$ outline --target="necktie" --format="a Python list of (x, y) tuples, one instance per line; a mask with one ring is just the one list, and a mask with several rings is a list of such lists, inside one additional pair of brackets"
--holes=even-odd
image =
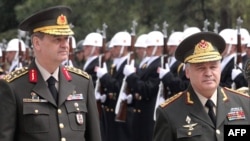
[(209, 111), (208, 109), (208, 114), (212, 121), (213, 121), (214, 125), (216, 125), (216, 118), (215, 114), (213, 110), (214, 104), (212, 100), (208, 99), (205, 105), (207, 108), (208, 106)]
[(47, 81), (48, 83), (48, 87), (51, 93), (55, 100), (56, 102), (57, 100), (57, 90), (55, 86), (56, 80), (52, 75)]

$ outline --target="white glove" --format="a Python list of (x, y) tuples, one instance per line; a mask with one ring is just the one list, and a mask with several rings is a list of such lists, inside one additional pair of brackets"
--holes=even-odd
[(238, 67), (238, 68), (242, 69), (242, 63), (241, 62), (237, 65)]
[(233, 80), (241, 73), (243, 72), (239, 69), (234, 69), (236, 68), (232, 69), (231, 78)]
[(95, 95), (96, 100), (100, 100), (101, 96), (99, 92), (98, 91)]
[(103, 68), (99, 67), (96, 67), (96, 69), (97, 77), (100, 78), (105, 74), (108, 73), (107, 68), (107, 67), (106, 63), (103, 63)]
[(104, 94), (100, 95), (101, 104), (102, 103), (104, 103), (105, 102), (107, 97), (106, 94)]
[(123, 72), (123, 73), (125, 76), (129, 76), (131, 74), (135, 72), (135, 67), (131, 65), (125, 65)]
[(122, 92), (121, 99), (123, 101), (127, 99), (127, 97), (126, 93)]
[(134, 73), (136, 69), (135, 70), (134, 64), (134, 60), (132, 60), (130, 64), (131, 65), (125, 65), (123, 72), (123, 73), (125, 76), (129, 76), (130, 74)]
[(165, 69), (164, 69), (160, 67), (158, 69), (159, 77), (161, 80), (164, 76), (165, 75), (169, 72), (170, 72), (169, 66), (167, 65), (165, 65)]
[(131, 95), (130, 93), (127, 97), (127, 104), (131, 104), (133, 99), (132, 93)]

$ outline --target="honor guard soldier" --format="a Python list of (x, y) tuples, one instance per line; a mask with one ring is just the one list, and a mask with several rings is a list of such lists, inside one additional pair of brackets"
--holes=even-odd
[(238, 93), (231, 89), (222, 87), (219, 86), (221, 73), (221, 61), (222, 57), (221, 54), (225, 48), (225, 42), (223, 38), (216, 33), (210, 32), (201, 32), (192, 35), (184, 39), (177, 48), (175, 55), (176, 59), (186, 64), (185, 72), (188, 79), (190, 79), (190, 85), (186, 90), (175, 95), (168, 99), (158, 107), (156, 114), (156, 121), (154, 131), (153, 141), (166, 141), (164, 140), (173, 141), (181, 140), (192, 141), (224, 141), (224, 125), (241, 124), (250, 125), (250, 118), (249, 96), (241, 93)]
[(162, 51), (164, 43), (163, 39), (164, 37), (163, 33), (159, 31), (152, 31), (147, 34), (147, 38), (146, 42), (147, 46), (146, 51), (148, 56), (150, 57), (147, 62), (147, 67), (143, 68), (145, 70), (136, 70), (141, 72), (136, 74), (134, 66), (128, 65), (125, 66), (124, 73), (127, 77), (126, 81), (129, 89), (131, 89), (133, 96), (133, 105), (134, 109), (133, 120), (133, 141), (141, 140), (142, 141), (152, 141), (152, 136), (154, 124), (153, 116), (156, 99), (160, 81), (159, 76), (157, 70), (161, 65), (161, 59)]
[(12, 39), (8, 42), (6, 50), (6, 54), (5, 58), (9, 66), (9, 68), (7, 72), (8, 73), (12, 72), (13, 71), (22, 67), (25, 67), (22, 65), (24, 65), (22, 61), (23, 61), (24, 55), (26, 49), (25, 44), (21, 39), (15, 38), (13, 39)]
[(122, 123), (118, 122), (115, 121), (115, 115), (116, 117), (115, 109), (124, 77), (123, 71), (124, 67), (128, 62), (129, 57), (129, 53), (128, 47), (130, 47), (131, 43), (131, 36), (128, 32), (124, 31), (120, 31), (115, 34), (112, 38), (109, 46), (111, 49), (111, 54), (113, 58), (113, 63), (111, 67), (110, 73), (108, 73), (107, 66), (103, 65), (105, 67), (99, 68), (101, 67), (97, 68), (97, 77), (101, 79), (100, 80), (102, 87), (104, 87), (106, 98), (105, 102), (103, 103), (104, 107), (104, 113), (106, 117), (105, 121), (107, 126), (106, 128), (107, 132), (106, 139), (108, 141), (114, 141), (129, 140), (129, 135), (125, 135), (128, 133), (126, 126), (126, 123)]
[(166, 91), (169, 93), (165, 94), (165, 98), (168, 98), (181, 91), (185, 90), (189, 84), (189, 80), (185, 77), (184, 72), (184, 64), (176, 59), (174, 55), (177, 47), (183, 39), (184, 33), (179, 31), (175, 32), (173, 32), (169, 37), (167, 44), (168, 54), (168, 60), (166, 65), (165, 63), (165, 68), (160, 68), (158, 69), (159, 73), (159, 77), (162, 81), (164, 85), (164, 87), (168, 90)]
[[(244, 67), (246, 62), (248, 58), (246, 52), (247, 48), (247, 44), (250, 42), (250, 36), (249, 31), (245, 28), (240, 28), (241, 42), (242, 59), (242, 66)], [(236, 34), (237, 32), (238, 28), (237, 30), (236, 28)]]
[(95, 87), (95, 85), (97, 78), (95, 68), (100, 65), (99, 59), (100, 51), (101, 48), (103, 43), (102, 35), (99, 33), (91, 32), (93, 33), (90, 33), (86, 36), (82, 45), (83, 45), (84, 58), (86, 59), (83, 68), (84, 72), (85, 71), (92, 76), (93, 81)]
[[(241, 70), (236, 67), (237, 49), (236, 44), (237, 46), (237, 34), (236, 30), (228, 28), (227, 28), (220, 31), (219, 35), (222, 36), (226, 43), (226, 45), (225, 49), (222, 54), (222, 59), (221, 63), (222, 71), (221, 75), (220, 86), (229, 88), (236, 89), (243, 87), (247, 87), (247, 85), (248, 85), (246, 80), (244, 77), (244, 75)], [(238, 65), (242, 68), (242, 63), (240, 63), (241, 65)]]
[(81, 40), (77, 42), (76, 47), (73, 52), (74, 52), (74, 56), (72, 62), (74, 67), (81, 69), (83, 68), (84, 63), (85, 59), (84, 61), (83, 45), (82, 45), (84, 41), (85, 40)]
[[(136, 41), (134, 47), (135, 47), (135, 51), (138, 61), (139, 59), (139, 64), (140, 65), (136, 66), (137, 70), (144, 70), (142, 69), (147, 67), (147, 62), (150, 57), (148, 56), (147, 55), (146, 50), (147, 46), (146, 42), (147, 38), (147, 34), (143, 34), (139, 36)], [(139, 73), (141, 72), (136, 72)]]
[(76, 41), (74, 37), (73, 36), (69, 36), (69, 54), (67, 59), (62, 62), (63, 65), (74, 67), (73, 61), (72, 61), (74, 58), (74, 51), (76, 47)]
[(68, 17), (71, 12), (70, 8), (66, 6), (55, 6), (37, 12), (24, 20), (19, 24), (19, 29), (30, 32), (35, 58), (28, 67), (22, 68), (12, 72), (3, 78), (9, 83), (7, 85), (0, 85), (2, 91), (4, 88), (6, 91), (0, 93), (0, 101), (1, 105), (0, 112), (1, 116), (0, 121), (0, 141), (7, 141), (74, 141), (101, 141), (97, 108), (94, 93), (93, 83), (91, 77), (85, 72), (76, 68), (62, 65), (62, 62), (68, 58), (69, 52), (69, 36), (74, 34), (69, 25), (68, 21)]

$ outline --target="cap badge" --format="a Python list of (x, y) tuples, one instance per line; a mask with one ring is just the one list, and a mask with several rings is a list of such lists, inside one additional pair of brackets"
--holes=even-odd
[(67, 20), (66, 15), (65, 17), (62, 13), (59, 17), (58, 15), (57, 22), (57, 24), (60, 25), (66, 25), (68, 23)]
[(201, 40), (195, 47), (194, 54), (197, 54), (209, 52), (214, 50), (210, 42), (204, 41), (206, 40)]

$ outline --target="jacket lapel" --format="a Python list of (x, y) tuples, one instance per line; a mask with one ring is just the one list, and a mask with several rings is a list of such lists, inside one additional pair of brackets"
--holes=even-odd
[(193, 87), (189, 87), (188, 92), (186, 94), (186, 100), (187, 104), (191, 105), (189, 106), (188, 106), (190, 113), (193, 117), (195, 117), (205, 123), (206, 123), (211, 126), (215, 128), (215, 127), (212, 121), (208, 115), (203, 107), (203, 106), (199, 99), (192, 88)]
[(228, 100), (228, 97), (225, 92), (224, 92), (222, 88), (219, 88), (218, 90), (217, 107), (216, 111), (218, 112), (216, 112), (217, 118), (217, 124), (216, 124), (218, 128), (222, 123), (223, 123), (226, 118), (228, 111), (229, 113), (230, 107)]
[(64, 103), (64, 102), (67, 98), (69, 95), (73, 94), (73, 93), (75, 89), (75, 85), (74, 85), (70, 82), (73, 80), (67, 80), (63, 74), (62, 69), (60, 66), (59, 77), (59, 81), (60, 79), (59, 84), (58, 99), (58, 105), (60, 108), (60, 105)]
[(55, 106), (57, 105), (55, 100), (54, 99), (47, 86), (46, 83), (42, 77), (39, 71), (37, 71), (37, 84), (36, 82), (32, 90), (33, 91), (41, 97), (51, 103)]

